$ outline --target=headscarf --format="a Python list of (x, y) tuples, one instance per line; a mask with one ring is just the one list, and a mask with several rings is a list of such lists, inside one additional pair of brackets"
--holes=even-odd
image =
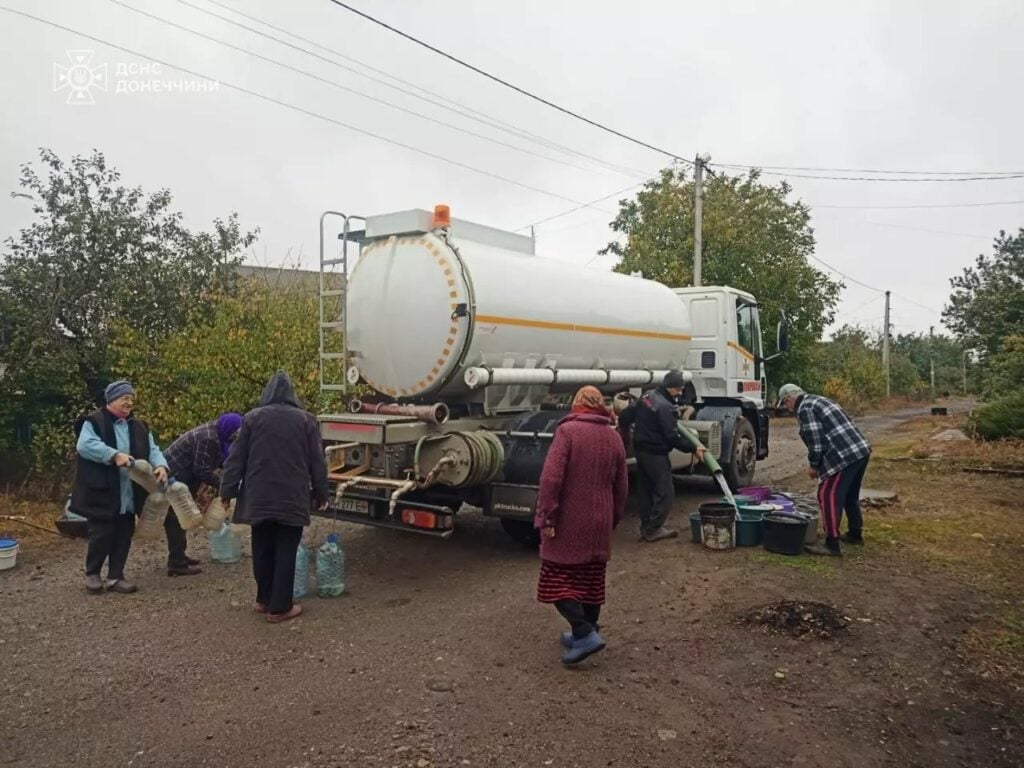
[(587, 385), (581, 388), (576, 394), (572, 403), (572, 413), (577, 414), (589, 414), (598, 415), (611, 418), (610, 410), (605, 406), (603, 394), (595, 387)]
[(240, 429), (242, 422), (242, 416), (234, 412), (227, 412), (220, 415), (216, 421), (218, 438), (222, 461), (226, 461), (231, 447), (231, 437)]

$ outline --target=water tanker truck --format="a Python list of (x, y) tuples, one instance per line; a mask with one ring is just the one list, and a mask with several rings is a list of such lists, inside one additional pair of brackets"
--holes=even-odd
[[(528, 541), (541, 469), (558, 421), (566, 415), (566, 403), (581, 385), (594, 385), (617, 405), (660, 383), (667, 370), (680, 369), (691, 376), (699, 399), (694, 417), (682, 423), (709, 448), (733, 488), (752, 483), (756, 461), (768, 455), (769, 421), (764, 399), (766, 382), (757, 301), (751, 294), (728, 287), (671, 288), (654, 281), (535, 256), (533, 238), (449, 217), (446, 206), (432, 212), (421, 209), (361, 218), (328, 211), (321, 219), (320, 276), (320, 386), (349, 398), (347, 411), (319, 415), (332, 491), (325, 517), (446, 537), (452, 534), (457, 514), (466, 504), (498, 519), (512, 536)], [(689, 454), (672, 454), (677, 471), (697, 471)], [(777, 342), (785, 348), (785, 329), (780, 324)], [(336, 254), (328, 245), (340, 239)]]

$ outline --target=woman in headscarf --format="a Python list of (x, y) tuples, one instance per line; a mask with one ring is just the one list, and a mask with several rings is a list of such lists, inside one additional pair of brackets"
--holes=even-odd
[(280, 369), (268, 382), (261, 397), (260, 406), (246, 413), (239, 436), (226, 465), (220, 489), (223, 504), (236, 497), (235, 522), (251, 525), (254, 576), (257, 586), (255, 611), (266, 615), (267, 622), (276, 623), (294, 618), (302, 614), (302, 605), (292, 602), (297, 551), (305, 525), (309, 525), (311, 508), (326, 509), (328, 501), (328, 478), (318, 423), (313, 415), (304, 410), (287, 373)]
[[(197, 426), (182, 435), (170, 445), (165, 453), (171, 477), (187, 485), (193, 497), (197, 496), (200, 486), (205, 484), (219, 490), (223, 468), (242, 423), (242, 415), (232, 412), (223, 413), (216, 419)], [(166, 516), (164, 525), (168, 543), (168, 563), (167, 568), (169, 576), (183, 576), (199, 574), (198, 561), (187, 556), (187, 535), (180, 525), (175, 514), (169, 512)]]
[(568, 622), (572, 630), (562, 634), (561, 641), (566, 650), (561, 659), (565, 665), (575, 664), (604, 648), (606, 643), (598, 632), (599, 611), (605, 600), (605, 575), (610, 553), (611, 534), (624, 512), (628, 490), (625, 450), (621, 438), (612, 427), (613, 419), (599, 390), (588, 385), (579, 390), (573, 401), (571, 414), (559, 423), (542, 471), (534, 524), (541, 532), (541, 565), (537, 596), (540, 602), (551, 603)]

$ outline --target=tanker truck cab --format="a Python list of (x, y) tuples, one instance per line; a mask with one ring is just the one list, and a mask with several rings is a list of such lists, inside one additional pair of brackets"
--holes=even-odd
[[(756, 299), (752, 294), (727, 286), (674, 288), (675, 293), (687, 307), (691, 325), (691, 339), (684, 369), (692, 375), (699, 402), (694, 420), (720, 423), (722, 428), (722, 462), (728, 482), (734, 488), (752, 484), (756, 461), (767, 457), (769, 425), (766, 403), (766, 363), (769, 358), (764, 357), (759, 310)], [(781, 322), (777, 329), (777, 354), (782, 354), (787, 345), (785, 324)]]
[[(669, 369), (690, 371), (700, 400), (695, 418), (687, 423), (721, 464), (732, 487), (751, 483), (756, 459), (767, 455), (768, 426), (764, 406), (764, 374), (756, 300), (749, 294), (726, 287), (672, 289), (657, 282), (611, 272), (578, 268), (577, 263), (536, 257), (532, 238), (452, 218), (444, 205), (432, 211), (414, 210), (363, 218), (330, 212), (321, 217), (320, 268), (320, 383), (325, 395), (341, 396), (340, 407), (318, 416), (333, 490), (325, 517), (446, 537), (452, 534), (458, 510), (468, 505), (500, 519), (507, 532), (525, 541), (533, 537), (533, 512), (544, 459), (574, 392), (584, 385), (594, 385), (609, 398), (658, 386)], [(694, 470), (689, 454), (672, 455), (679, 469)]]

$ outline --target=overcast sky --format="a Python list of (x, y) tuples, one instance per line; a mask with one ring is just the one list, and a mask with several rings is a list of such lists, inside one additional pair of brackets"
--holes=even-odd
[[(131, 0), (131, 6), (318, 76), (318, 81), (137, 13), (109, 0), (3, 0), (1, 4), (77, 30), (78, 35), (0, 11), (3, 113), (0, 129), (0, 236), (12, 235), (31, 218), (27, 202), (6, 197), (17, 188), (18, 167), (45, 145), (65, 157), (99, 148), (128, 184), (171, 189), (190, 226), (206, 227), (212, 219), (237, 210), (244, 226), (262, 230), (255, 259), (272, 264), (300, 251), (306, 267), (315, 265), (318, 216), (326, 208), (367, 215), (447, 202), (454, 216), (513, 230), (641, 182), (671, 161), (666, 157), (595, 129), (474, 74), (327, 1)], [(1022, 79), (1024, 72), (1024, 7), (1019, 0), (958, 2), (652, 2), (525, 0), (514, 2), (351, 0), (351, 4), (513, 83), (625, 133), (685, 157), (707, 151), (715, 163), (922, 171), (1024, 171)], [(903, 206), (1024, 201), (1024, 179), (950, 183), (861, 183), (792, 178), (795, 195), (812, 205), (818, 258), (867, 285), (894, 290), (892, 313), (897, 332), (928, 330), (949, 294), (948, 279), (989, 247), (995, 232), (1024, 225), (1024, 204), (977, 207), (868, 209), (818, 206)], [(613, 261), (594, 256), (609, 239), (614, 199), (536, 227), (539, 255), (606, 270)], [(619, 170), (502, 132), (340, 68), (326, 58), (437, 102), (433, 93), (483, 115), (616, 166)], [(880, 325), (882, 295), (847, 280), (838, 320)], [(72, 50), (85, 51), (91, 73), (106, 74), (106, 87), (54, 88)], [(229, 83), (526, 186), (516, 186), (233, 89)], [(511, 149), (373, 102), (335, 86), (343, 86), (552, 159)], [(199, 77), (166, 67), (156, 76), (138, 71), (149, 56), (221, 82), (216, 92), (198, 92)], [(201, 12), (200, 7), (317, 53), (321, 60)], [(230, 12), (229, 6), (327, 48), (322, 50)], [(154, 82), (182, 84), (182, 92), (142, 92)], [(139, 52), (136, 56), (89, 39), (84, 34)], [(67, 104), (85, 90), (94, 104)]]

